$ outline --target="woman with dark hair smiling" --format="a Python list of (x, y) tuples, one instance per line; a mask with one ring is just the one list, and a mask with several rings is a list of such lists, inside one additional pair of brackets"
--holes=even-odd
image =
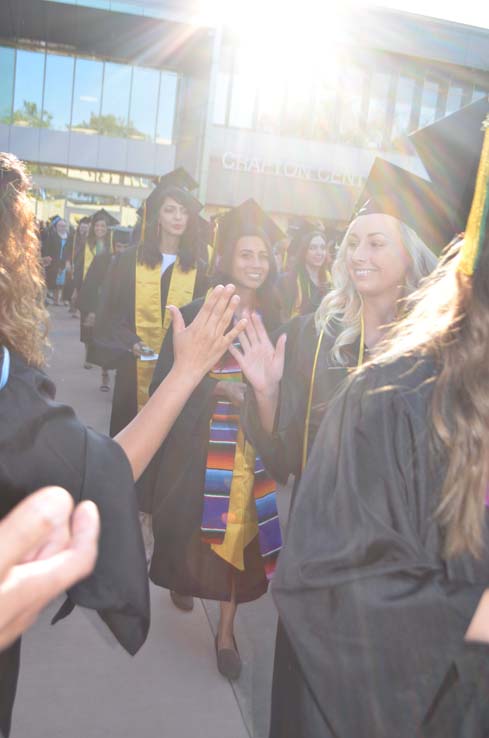
[[(239, 368), (230, 354), (226, 354), (195, 390), (163, 448), (155, 485), (152, 510), (155, 547), (149, 575), (153, 582), (170, 590), (174, 604), (185, 611), (193, 608), (193, 596), (220, 601), (220, 619), (216, 641), (217, 664), (221, 673), (231, 679), (239, 677), (241, 664), (233, 633), (234, 618), (238, 604), (256, 599), (266, 591), (280, 546), (280, 531), (275, 501), (275, 484), (267, 475), (253, 447), (245, 441), (239, 422), (239, 409), (244, 397), (245, 386)], [(268, 330), (274, 330), (280, 321), (272, 287), (276, 273), (271, 244), (281, 237), (281, 231), (253, 200), (249, 200), (225, 215), (218, 224), (216, 271), (215, 278), (218, 282), (232, 278), (241, 301), (241, 316), (253, 311), (259, 311)], [(173, 364), (173, 338), (169, 333), (163, 343), (150, 390), (155, 391)], [(202, 298), (183, 308), (182, 314), (186, 322), (191, 321), (203, 302)]]
[(281, 315), (283, 323), (298, 315), (304, 315), (315, 312), (331, 285), (331, 276), (330, 272), (333, 261), (333, 243), (323, 231), (312, 231), (302, 236), (293, 267), (280, 278), (277, 286), (281, 307)]

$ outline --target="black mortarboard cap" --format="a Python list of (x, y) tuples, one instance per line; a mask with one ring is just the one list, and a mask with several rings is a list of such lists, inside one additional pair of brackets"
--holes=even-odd
[(137, 212), (139, 216), (143, 217), (145, 209), (147, 213), (160, 208), (164, 198), (169, 191), (176, 190), (185, 196), (185, 202), (187, 207), (194, 212), (199, 212), (204, 206), (190, 193), (197, 188), (198, 184), (183, 167), (180, 167), (160, 177), (156, 180), (154, 189), (147, 197), (144, 204), (140, 206)]
[(361, 195), (357, 201), (352, 217), (369, 214), (379, 213), (393, 216), (414, 230), (431, 250), (437, 253), (453, 238), (454, 230), (449, 217), (450, 211), (446, 204), (441, 198), (431, 182), (380, 158), (376, 158), (370, 172)]
[(235, 240), (243, 233), (250, 229), (259, 229), (265, 232), (269, 240), (271, 245), (285, 237), (284, 232), (280, 229), (272, 218), (260, 207), (254, 199), (249, 199), (238, 206), (233, 208), (217, 219), (216, 248), (216, 252), (222, 253), (223, 248), (229, 243)]
[(489, 113), (489, 99), (487, 96), (413, 133), (409, 137), (431, 180), (451, 210), (451, 216), (455, 232), (464, 231), (466, 225), (473, 197), (476, 177), (483, 140), (482, 122)]
[(103, 208), (94, 213), (89, 220), (93, 223), (99, 220), (104, 220), (110, 228), (111, 227), (118, 225), (119, 221), (109, 213)]

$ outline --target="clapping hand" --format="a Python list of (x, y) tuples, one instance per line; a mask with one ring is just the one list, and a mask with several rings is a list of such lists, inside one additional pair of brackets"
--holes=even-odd
[(246, 328), (239, 336), (241, 351), (237, 346), (232, 346), (228, 349), (238, 363), (242, 371), (252, 386), (256, 394), (275, 394), (283, 374), (284, 366), (286, 334), (280, 336), (275, 347), (271, 342), (259, 315), (255, 312), (248, 316)]

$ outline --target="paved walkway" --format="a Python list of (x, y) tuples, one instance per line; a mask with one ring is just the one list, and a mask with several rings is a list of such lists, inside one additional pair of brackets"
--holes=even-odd
[[(131, 658), (113, 641), (103, 625), (93, 613), (77, 608), (71, 616), (54, 627), (48, 622), (57, 605), (50, 607), (24, 639), (21, 674), (11, 738), (222, 738), (267, 738), (269, 703), (276, 618), (270, 595), (238, 608), (236, 635), (243, 661), (243, 670), (240, 680), (233, 685), (219, 675), (215, 666), (213, 635), (218, 617), (218, 604), (196, 600), (194, 611), (188, 614), (181, 613), (171, 604), (168, 591), (152, 586), (152, 623), (149, 638), (137, 657)], [(87, 371), (82, 368), (83, 348), (78, 339), (78, 321), (71, 319), (65, 308), (52, 308), (53, 321), (51, 336), (53, 352), (48, 372), (57, 384), (57, 398), (74, 406), (80, 418), (100, 431), (107, 432), (112, 394), (99, 392), (100, 373), (97, 368)], [(281, 500), (284, 514), (288, 499), (286, 494)]]

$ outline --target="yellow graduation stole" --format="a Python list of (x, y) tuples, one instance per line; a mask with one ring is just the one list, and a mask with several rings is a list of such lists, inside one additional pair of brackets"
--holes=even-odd
[[(158, 354), (171, 322), (171, 312), (165, 309), (162, 321), (161, 304), (161, 272), (159, 263), (154, 269), (136, 261), (135, 324), (136, 332), (140, 340)], [(178, 257), (173, 266), (167, 300), (168, 304), (180, 307), (192, 301), (197, 273), (197, 268), (183, 272)], [(155, 361), (147, 361), (137, 360), (137, 398), (138, 413), (148, 400), (148, 392), (155, 366)]]
[(91, 264), (94, 258), (95, 250), (93, 252), (86, 242), (84, 249), (84, 259), (83, 276), (83, 280), (85, 279), (86, 275)]
[[(303, 472), (307, 462), (310, 420), (311, 416), (314, 387), (320, 350), (324, 334), (324, 327), (321, 331), (317, 342), (309, 386), (304, 432), (302, 455), (302, 463), (301, 468)], [(362, 366), (364, 359), (365, 327), (363, 312), (360, 319), (360, 339), (359, 352), (357, 360), (357, 368)]]

